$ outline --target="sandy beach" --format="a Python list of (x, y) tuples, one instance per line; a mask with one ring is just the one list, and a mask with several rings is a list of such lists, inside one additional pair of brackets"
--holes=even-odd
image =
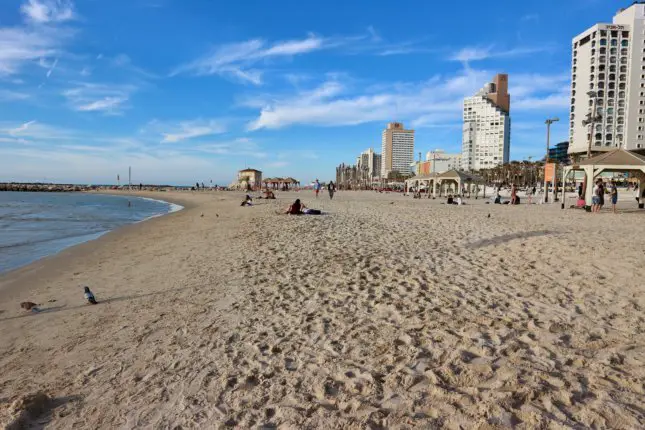
[[(242, 194), (224, 192), (143, 194), (183, 205), (182, 211), (126, 227), (0, 277), (0, 422), (3, 426), (46, 428), (326, 428), (627, 428), (645, 428), (645, 227), (643, 211), (593, 214), (546, 205), (501, 206), (468, 199), (466, 206), (445, 206), (438, 200), (413, 200), (400, 195), (369, 192), (339, 192), (331, 202), (325, 193), (316, 201), (311, 192), (278, 193), (278, 201), (258, 201), (254, 207), (239, 207)], [(275, 214), (298, 196), (310, 207), (324, 209), (324, 216), (289, 216)], [(18, 303), (26, 300), (41, 304), (41, 313), (24, 312)], [(85, 305), (82, 290), (87, 284), (101, 304)]]

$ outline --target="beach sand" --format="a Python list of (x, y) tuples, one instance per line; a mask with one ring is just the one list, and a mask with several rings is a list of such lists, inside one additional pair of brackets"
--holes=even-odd
[[(258, 201), (255, 207), (240, 207), (241, 193), (147, 193), (186, 206), (182, 211), (127, 227), (0, 277), (0, 424), (44, 425), (54, 428), (427, 428), (645, 428), (645, 233), (644, 212), (590, 214), (549, 205), (508, 207), (469, 200), (466, 206), (444, 206), (437, 200), (414, 200), (394, 194), (339, 192), (331, 203), (325, 193), (316, 202), (311, 192), (278, 193), (279, 201)], [(296, 197), (328, 214), (323, 216), (288, 216), (275, 214)], [(101, 303), (95, 306), (84, 304), (82, 287), (88, 285)], [(28, 313), (18, 307), (23, 300), (41, 304), (42, 313)]]

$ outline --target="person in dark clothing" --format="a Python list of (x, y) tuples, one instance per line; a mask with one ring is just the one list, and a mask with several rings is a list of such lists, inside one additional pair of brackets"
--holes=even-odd
[(330, 200), (333, 199), (333, 196), (335, 192), (336, 188), (335, 183), (334, 185), (333, 181), (330, 181), (327, 187), (330, 199)]
[(300, 199), (296, 199), (294, 203), (290, 205), (286, 212), (286, 214), (295, 215), (301, 215), (306, 208), (302, 203), (301, 205)]

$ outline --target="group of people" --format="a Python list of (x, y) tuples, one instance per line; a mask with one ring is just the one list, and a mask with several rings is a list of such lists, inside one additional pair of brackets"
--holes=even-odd
[[(604, 197), (606, 192), (605, 185), (601, 179), (598, 179), (594, 187), (593, 191), (591, 211), (597, 214), (601, 210), (605, 203)], [(611, 181), (609, 188), (609, 191), (612, 207), (613, 212), (616, 213), (616, 206), (618, 198), (618, 194), (617, 187), (615, 181)], [(578, 193), (581, 195), (580, 188)]]
[[(327, 190), (331, 201), (331, 199), (333, 199), (334, 194), (336, 190), (336, 187), (333, 181), (330, 181), (327, 185)], [(319, 194), (322, 189), (322, 185), (317, 178), (314, 183), (314, 187), (315, 197), (318, 198)]]

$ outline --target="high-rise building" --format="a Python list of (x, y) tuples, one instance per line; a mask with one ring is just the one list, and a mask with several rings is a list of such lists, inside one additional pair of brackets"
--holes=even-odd
[(382, 159), (381, 154), (377, 153), (371, 148), (361, 153), (361, 154), (358, 158), (357, 164), (360, 170), (365, 170), (367, 173), (367, 177), (371, 179), (380, 177), (381, 171), (381, 167)]
[(508, 92), (508, 74), (499, 74), (494, 77), (493, 82), (487, 84), (473, 96), (464, 99), (462, 150), (462, 169), (469, 171), (490, 168), (509, 162), (510, 146), (510, 130), (511, 126), (510, 113), (510, 96)]
[(386, 129), (382, 133), (381, 176), (385, 178), (392, 172), (398, 172), (404, 175), (408, 175), (412, 173), (412, 165), (414, 161), (414, 130), (406, 130), (402, 123), (394, 122), (388, 124)]
[[(604, 23), (596, 24), (573, 39), (570, 121), (569, 154), (586, 154), (591, 143), (591, 152), (601, 152), (621, 147), (628, 150), (645, 149), (645, 3), (636, 2), (630, 6), (621, 10), (614, 16), (612, 24)], [(587, 119), (587, 115), (595, 120), (586, 125), (582, 121)]]

